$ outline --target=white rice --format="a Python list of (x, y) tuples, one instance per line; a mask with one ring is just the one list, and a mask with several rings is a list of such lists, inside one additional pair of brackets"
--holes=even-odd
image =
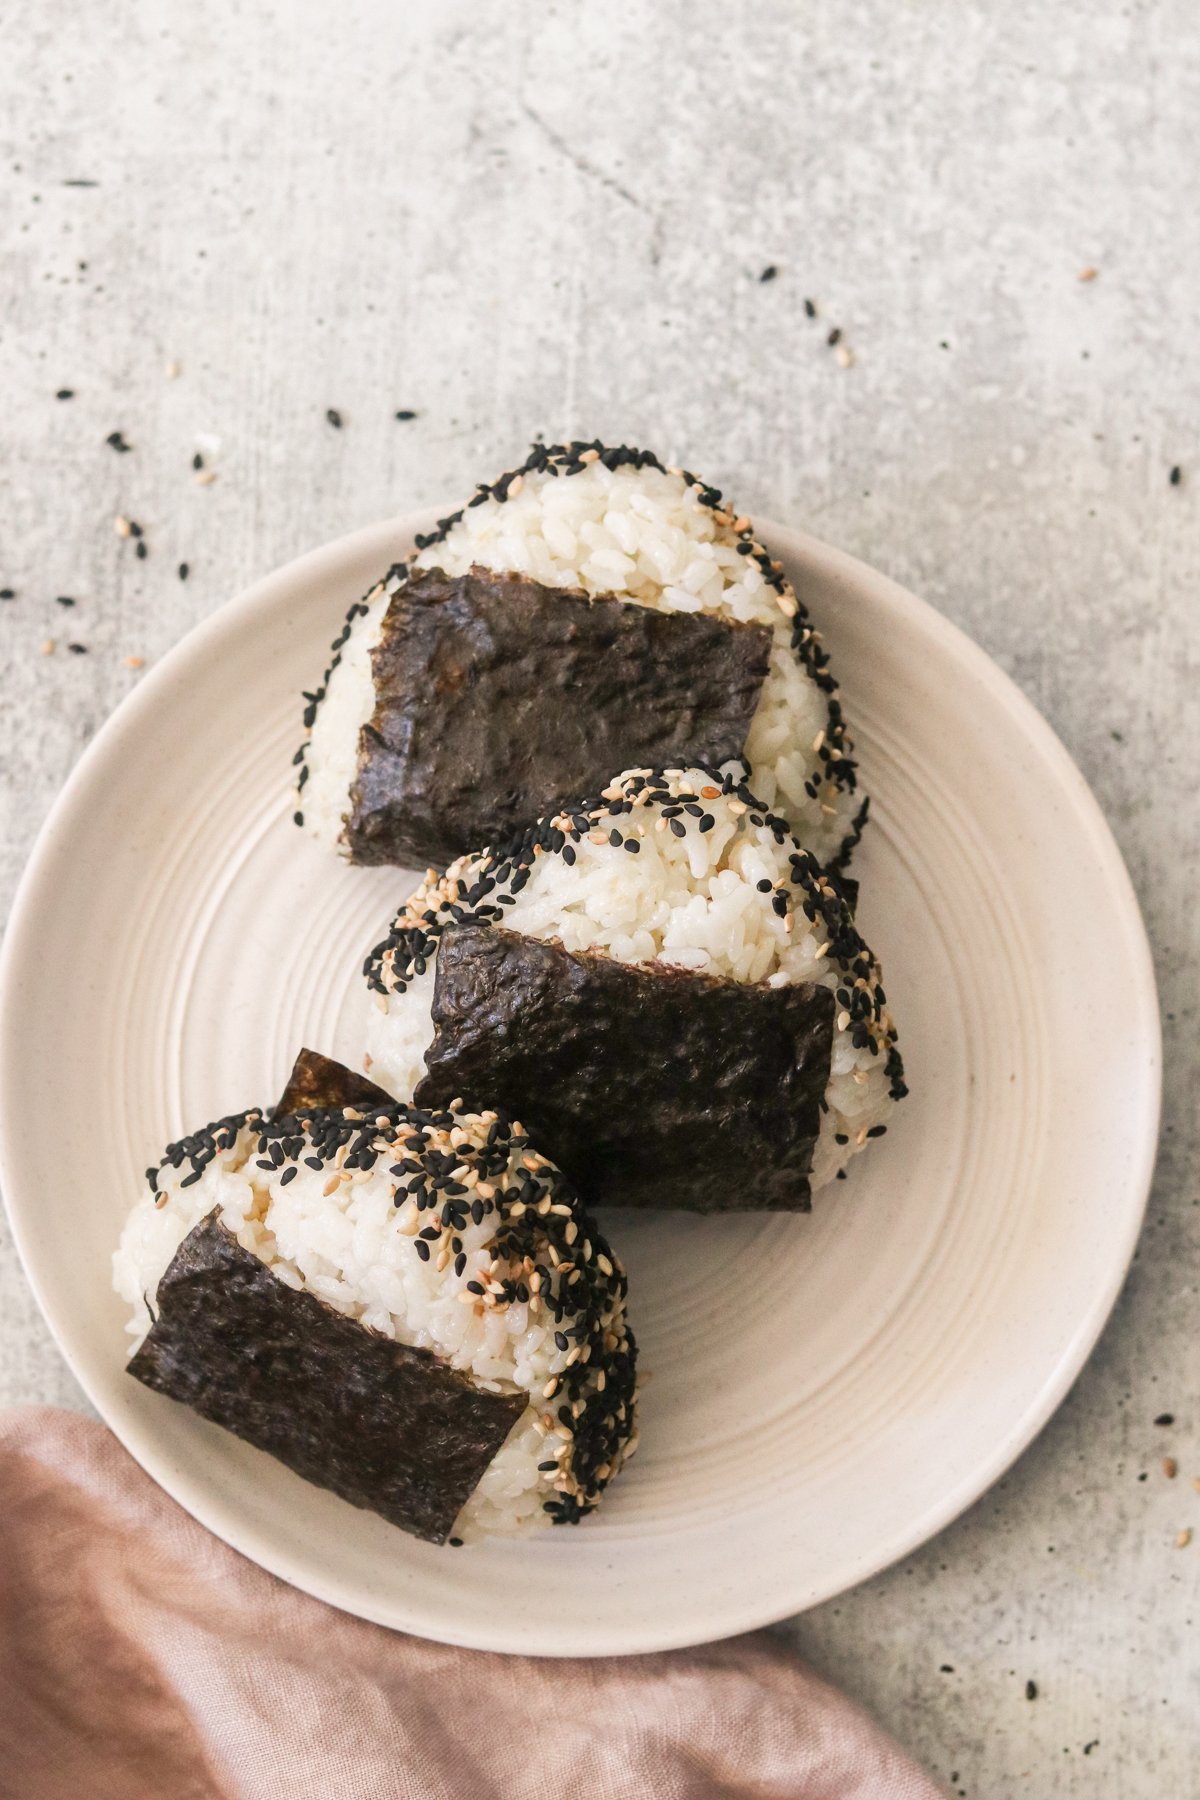
[(375, 703), (371, 655), (380, 638), (391, 596), (382, 584), (363, 604), (326, 679), (323, 697), (317, 709), (308, 742), (297, 799), (308, 831), (330, 850), (339, 848), (352, 785), (357, 771), (360, 735), (373, 714)]
[[(477, 567), (523, 574), (543, 584), (607, 595), (668, 612), (703, 612), (731, 622), (765, 624), (774, 635), (769, 668), (745, 746), (751, 786), (764, 803), (785, 818), (822, 863), (834, 858), (851, 831), (861, 798), (829, 775), (830, 766), (846, 771), (851, 749), (834, 696), (825, 693), (792, 644), (798, 602), (790, 585), (774, 586), (755, 554), (746, 554), (750, 523), (727, 508), (706, 503), (701, 485), (654, 466), (609, 468), (597, 459), (571, 473), (529, 470), (505, 481), (467, 508), (445, 533), (421, 549), (410, 566), (460, 576)], [(368, 649), (379, 639), (382, 598), (356, 619), (317, 713), (306, 761), (310, 773), (300, 799), (307, 827), (325, 842), (340, 840), (362, 729), (374, 710)], [(819, 635), (805, 626), (806, 653), (819, 652)]]
[[(497, 1275), (491, 1247), (498, 1227), (495, 1214), (457, 1230), (467, 1262), (457, 1275), (452, 1260), (418, 1258), (414, 1234), (433, 1217), (408, 1200), (396, 1208), (396, 1182), (386, 1167), (398, 1152), (382, 1137), (380, 1159), (370, 1171), (358, 1169), (329, 1195), (327, 1167), (314, 1170), (292, 1156), (271, 1172), (258, 1165), (259, 1125), (254, 1117), (188, 1186), (193, 1167), (186, 1158), (157, 1172), (156, 1191), (146, 1191), (132, 1208), (113, 1259), (113, 1285), (132, 1310), (127, 1329), (135, 1349), (152, 1325), (148, 1304), (183, 1238), (214, 1208), (242, 1247), (260, 1259), (278, 1279), (396, 1341), (430, 1350), (488, 1391), (527, 1393), (530, 1405), (486, 1471), (453, 1528), (464, 1540), (544, 1526), (557, 1477), (537, 1465), (554, 1460), (569, 1473), (574, 1441), (547, 1409), (546, 1385), (580, 1356), (557, 1346), (554, 1332), (569, 1331), (577, 1312), (556, 1321), (536, 1293), (526, 1302), (486, 1304), (467, 1294), (466, 1282), (487, 1283)], [(603, 1326), (623, 1350), (626, 1346), (621, 1266), (577, 1207), (571, 1209), (583, 1226), (569, 1253), (609, 1278)], [(509, 1169), (497, 1182), (497, 1207), (509, 1207), (503, 1190), (530, 1182), (526, 1139), (515, 1138)], [(556, 1172), (537, 1157), (534, 1178), (561, 1203), (564, 1191)], [(631, 1399), (625, 1439), (613, 1459), (613, 1475), (636, 1446)], [(459, 1115), (460, 1127), (482, 1138), (494, 1115)], [(540, 1250), (556, 1271), (545, 1293), (559, 1293), (558, 1251)], [(584, 1392), (592, 1392), (603, 1359), (589, 1357)], [(539, 1244), (555, 1243), (538, 1220)], [(546, 1222), (563, 1230), (562, 1218)]]
[[(732, 980), (773, 986), (809, 982), (868, 996), (878, 984), (880, 970), (853, 926), (849, 913), (809, 857), (807, 878), (798, 884), (792, 862), (798, 843), (770, 825), (744, 788), (720, 793), (709, 773), (669, 771), (662, 779), (672, 795), (699, 801), (715, 825), (705, 833), (698, 818), (681, 815), (682, 836), (667, 828), (658, 804), (642, 803), (570, 838), (574, 863), (551, 851), (528, 855), (528, 879), (511, 901), (501, 901), (503, 926), (575, 951), (601, 951), (628, 965), (662, 963)], [(497, 865), (487, 854), (459, 859), (442, 877), (429, 879), (414, 893), (368, 968), (374, 987), (366, 1031), (371, 1076), (402, 1098), (410, 1097), (426, 1071), (424, 1054), (435, 1034), (431, 1016), (437, 945), (422, 950), (424, 973), (412, 973), (410, 933), (434, 939), (451, 903), (469, 917), (474, 909), (462, 897)], [(826, 1184), (889, 1118), (902, 1088), (891, 1015), (883, 1005), (870, 1029), (876, 1048), (854, 1042), (855, 1026), (845, 1005), (835, 1013), (830, 1081), (810, 1180), (814, 1190)], [(632, 772), (604, 790), (611, 797), (645, 793), (642, 772)], [(826, 909), (810, 924), (801, 903), (814, 883)], [(636, 857), (608, 841), (607, 825), (641, 842)], [(784, 917), (771, 902), (780, 891), (794, 896)], [(838, 920), (837, 941), (832, 942), (828, 916)], [(494, 892), (486, 905), (499, 913)]]

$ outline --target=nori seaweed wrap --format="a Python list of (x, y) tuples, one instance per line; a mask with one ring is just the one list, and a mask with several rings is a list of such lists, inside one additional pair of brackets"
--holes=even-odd
[(301, 1048), (272, 1115), (278, 1119), (311, 1110), (326, 1110), (350, 1107), (362, 1109), (390, 1108), (394, 1098), (365, 1076), (330, 1058), (306, 1048)]
[(484, 1091), (523, 1121), (594, 1203), (704, 1211), (809, 1207), (808, 1177), (830, 1065), (835, 999), (829, 988), (809, 983), (770, 988), (677, 969), (624, 965), (603, 954), (576, 952), (496, 926), (449, 926), (439, 942), (432, 1016), (437, 1033), (425, 1054), (428, 1072), (415, 1091), (419, 1105), (438, 1105), (457, 1094), (469, 1105)]
[(452, 578), (436, 570), (413, 572), (392, 596), (372, 658), (375, 707), (362, 733), (343, 839), (355, 863), (443, 863), (476, 843), (510, 833), (605, 780), (614, 766), (681, 759), (720, 763), (741, 755), (767, 670), (771, 635), (763, 625), (733, 624), (699, 614), (669, 613), (620, 600), (546, 587), (525, 577), (476, 569)]
[[(114, 1262), (114, 1284), (133, 1307), (131, 1374), (273, 1455), (305, 1478), (433, 1543), (579, 1519), (592, 1509), (635, 1446), (635, 1343), (625, 1324), (625, 1274), (566, 1180), (519, 1126), (497, 1112), (377, 1104), (378, 1090), (339, 1065), (304, 1051), (283, 1097), (290, 1110), (231, 1115), (170, 1146), (128, 1219)], [(333, 1093), (355, 1096), (344, 1105), (310, 1106)]]
[(526, 1394), (489, 1393), (427, 1351), (396, 1342), (339, 1313), (325, 1302), (280, 1280), (222, 1224), (214, 1209), (188, 1234), (157, 1285), (157, 1319), (127, 1366), (129, 1374), (271, 1454), (306, 1479), (434, 1544), (446, 1541), (461, 1510), (528, 1403)]

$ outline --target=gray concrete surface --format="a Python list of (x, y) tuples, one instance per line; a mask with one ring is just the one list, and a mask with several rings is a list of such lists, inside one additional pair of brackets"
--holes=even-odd
[[(860, 1697), (954, 1790), (971, 1796), (1200, 1794), (1196, 1601), (1200, 1564), (1196, 1143), (1197, 1030), (1197, 580), (1200, 575), (1200, 249), (1195, 220), (1200, 19), (1186, 0), (1082, 6), (977, 0), (629, 4), (262, 4), (45, 1), (12, 21), (0, 65), (2, 504), (0, 631), (5, 665), (0, 880), (7, 898), (54, 793), (91, 733), (139, 677), (124, 658), (155, 658), (224, 598), (296, 552), (393, 511), (460, 493), (466, 480), (509, 463), (536, 430), (648, 441), (680, 452), (751, 506), (804, 524), (904, 580), (964, 626), (1013, 674), (1065, 738), (1113, 822), (1147, 914), (1167, 1013), (1168, 1081), (1162, 1161), (1137, 1262), (1099, 1351), (1051, 1427), (996, 1491), (910, 1562), (781, 1629), (816, 1663)], [(0, 1396), (80, 1405), (6, 1247), (0, 1269)], [(146, 560), (112, 530), (118, 512), (145, 526)], [(837, 325), (855, 360), (844, 368), (825, 339)], [(195, 451), (218, 478), (196, 483)]]

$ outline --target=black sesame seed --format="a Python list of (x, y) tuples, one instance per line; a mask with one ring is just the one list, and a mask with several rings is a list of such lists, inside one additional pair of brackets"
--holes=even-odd
[(117, 430), (106, 436), (105, 443), (119, 453), (128, 453), (133, 447), (126, 442), (121, 431)]
[(1171, 486), (1179, 486), (1182, 480), (1182, 469), (1180, 465), (1174, 465), (1170, 470), (1168, 479)]
[(88, 653), (88, 647), (82, 643), (72, 642), (68, 644), (68, 649), (72, 654), (79, 655), (83, 655)]
[(827, 338), (827, 343), (830, 347), (834, 347), (840, 342), (842, 335), (841, 327), (834, 327), (829, 332)]
[(406, 409), (397, 410), (394, 416), (397, 421), (404, 422), (408, 422), (417, 419), (418, 415), (417, 411)]
[(341, 429), (343, 421), (339, 412), (336, 409), (330, 408), (326, 410), (325, 416), (328, 423), (335, 429)]
[(186, 561), (179, 564), (177, 572), (179, 581), (185, 581), (188, 579), (190, 571), (189, 565)]
[(68, 388), (64, 388), (57, 391), (55, 396), (57, 400), (62, 401), (71, 400), (74, 396), (74, 390)]
[(203, 469), (204, 465), (203, 456), (198, 452), (193, 454), (191, 466), (196, 471)]
[(760, 283), (768, 283), (776, 279), (778, 272), (776, 265), (767, 265), (761, 272), (758, 278)]
[(815, 319), (817, 316), (817, 308), (815, 302), (810, 298), (804, 299), (804, 308), (806, 316), (810, 319)]
[(56, 596), (56, 603), (63, 607), (70, 608), (75, 606), (76, 603), (73, 597), (62, 595)]
[(138, 559), (143, 560), (147, 557), (148, 552), (148, 548), (144, 539), (139, 539), (136, 544), (135, 549), (135, 553)]

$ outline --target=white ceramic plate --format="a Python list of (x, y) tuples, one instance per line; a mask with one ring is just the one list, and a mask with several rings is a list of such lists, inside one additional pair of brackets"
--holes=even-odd
[(872, 1574), (940, 1529), (1008, 1467), (1065, 1395), (1110, 1311), (1132, 1253), (1151, 1173), (1159, 1107), (1159, 1032), (1153, 977), (1141, 920), (1120, 856), (1084, 782), (1053, 735), (1001, 671), (932, 609), (861, 564), (789, 529), (762, 526), (811, 604), (835, 658), (875, 815), (857, 861), (865, 934), (881, 954), (912, 1086), (896, 1125), (806, 1217), (607, 1219), (627, 1265), (645, 1378), (641, 1451), (598, 1515), (579, 1528), (457, 1551), (433, 1549), (355, 1510), (123, 1375), (122, 1309), (109, 1288), (109, 1257), (146, 1165), (182, 1130), (275, 1094), (301, 1042), (358, 1063), (364, 995), (357, 970), (411, 879), (339, 866), (292, 826), (289, 788), (300, 688), (313, 685), (345, 608), (406, 545), (424, 518), (372, 528), (293, 563), (217, 613), (148, 675), (82, 757), (41, 836), (14, 909), (0, 983), (0, 1133), (3, 1185), (30, 1281), (71, 1368), (113, 1431), (160, 1484), (218, 1536), (285, 1579), (355, 1614), (442, 1640), (502, 1651), (590, 1655), (653, 1650), (727, 1635), (801, 1610)]

